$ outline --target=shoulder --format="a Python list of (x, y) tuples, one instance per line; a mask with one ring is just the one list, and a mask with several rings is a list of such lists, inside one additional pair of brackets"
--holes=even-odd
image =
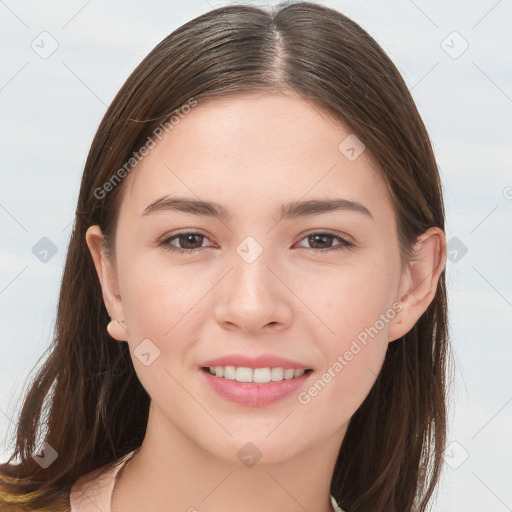
[(73, 485), (70, 492), (70, 512), (95, 512), (101, 510), (106, 512), (110, 510), (110, 495), (113, 487), (115, 466), (113, 463), (99, 468), (78, 478)]
[(110, 503), (116, 477), (120, 470), (126, 463), (138, 450), (134, 450), (124, 456), (119, 460), (110, 464), (105, 465), (78, 478), (71, 488), (69, 499), (71, 509), (70, 512), (98, 512), (98, 510), (105, 512), (110, 512)]

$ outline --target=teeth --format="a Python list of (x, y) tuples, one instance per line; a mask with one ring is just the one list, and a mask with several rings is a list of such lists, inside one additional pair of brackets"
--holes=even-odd
[(268, 368), (255, 368), (227, 366), (217, 366), (213, 367), (209, 367), (210, 374), (215, 376), (237, 381), (242, 382), (266, 383), (285, 380), (289, 380), (293, 378), (299, 377), (305, 373), (305, 369), (285, 369), (280, 367)]
[(283, 380), (284, 371), (283, 368), (276, 367), (271, 369), (271, 380), (274, 381), (278, 381)]
[(292, 369), (288, 369), (284, 370), (284, 379), (287, 380), (292, 379), (294, 376), (294, 370)]
[[(237, 369), (233, 366), (228, 366), (224, 367), (224, 373), (223, 377), (227, 379), (234, 380), (235, 380), (236, 370)], [(212, 369), (210, 367), (210, 373)]]

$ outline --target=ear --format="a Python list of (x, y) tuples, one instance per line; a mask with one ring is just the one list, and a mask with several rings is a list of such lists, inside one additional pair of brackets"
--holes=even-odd
[(403, 307), (390, 322), (389, 337), (390, 342), (400, 338), (412, 329), (417, 321), (426, 310), (434, 298), (440, 276), (445, 267), (446, 259), (446, 239), (443, 230), (434, 226), (418, 237), (414, 247), (413, 255), (402, 275), (399, 287), (398, 299)]
[(115, 267), (115, 263), (112, 256), (107, 255), (102, 244), (103, 235), (99, 225), (94, 225), (89, 227), (86, 233), (86, 241), (92, 256), (102, 291), (103, 298), (105, 305), (110, 317), (116, 320), (109, 323), (106, 327), (110, 335), (115, 339), (119, 341), (127, 341), (127, 332), (122, 323), (124, 320), (124, 314), (122, 302), (118, 287), (117, 273)]

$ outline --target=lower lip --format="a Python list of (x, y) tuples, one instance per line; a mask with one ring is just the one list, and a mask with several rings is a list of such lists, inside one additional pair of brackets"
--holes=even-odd
[(285, 398), (300, 389), (308, 379), (312, 372), (308, 372), (296, 378), (280, 381), (259, 384), (255, 383), (243, 383), (233, 380), (220, 377), (216, 377), (210, 374), (209, 370), (201, 369), (200, 373), (203, 374), (212, 389), (225, 398), (231, 401), (242, 405), (254, 407), (260, 407), (271, 404)]

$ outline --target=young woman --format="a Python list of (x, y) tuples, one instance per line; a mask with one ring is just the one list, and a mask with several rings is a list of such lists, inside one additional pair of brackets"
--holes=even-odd
[(361, 27), (334, 10), (310, 3), (294, 3), (269, 9), (234, 5), (214, 10), (183, 25), (157, 45), (126, 81), (102, 120), (86, 162), (62, 284), (54, 343), (23, 404), (12, 459), (1, 467), (0, 510), (90, 511), (293, 511), (402, 512), (426, 510), (439, 478), (445, 441), (447, 329), (444, 214), (440, 181), (429, 137), (400, 74), (381, 48)]

